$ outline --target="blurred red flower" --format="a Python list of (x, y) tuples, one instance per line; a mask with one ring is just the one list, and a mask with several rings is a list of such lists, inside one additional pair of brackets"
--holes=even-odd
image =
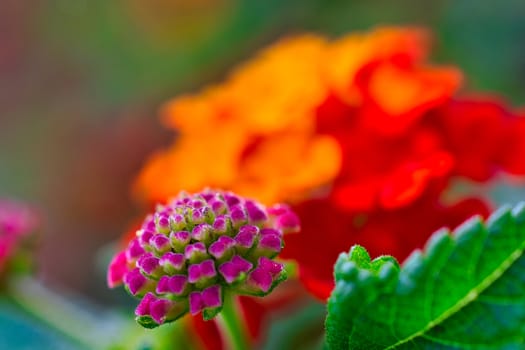
[[(327, 298), (333, 286), (331, 268), (339, 253), (348, 249), (353, 244), (361, 244), (369, 250), (372, 256), (390, 254), (402, 261), (416, 248), (420, 248), (433, 232), (442, 227), (453, 228), (474, 214), (488, 215), (489, 206), (479, 199), (464, 199), (451, 207), (440, 203), (452, 180), (463, 178), (485, 183), (500, 171), (521, 175), (525, 174), (525, 168), (522, 156), (525, 152), (525, 119), (510, 111), (500, 102), (489, 98), (449, 99), (421, 114), (402, 130), (389, 128), (387, 124), (391, 122), (380, 113), (363, 115), (367, 109), (366, 103), (358, 108), (340, 100), (335, 93), (330, 95), (318, 109), (317, 118), (318, 132), (334, 136), (342, 150), (342, 169), (336, 178), (328, 196), (296, 204), (295, 209), (302, 221), (302, 234), (288, 236), (283, 256), (299, 261), (301, 279), (309, 290), (322, 299)], [(371, 123), (375, 114), (378, 124)], [(316, 247), (314, 254), (311, 247)]]
[(450, 179), (462, 177), (481, 182), (487, 181), (500, 171), (521, 175), (525, 174), (525, 166), (520, 155), (525, 154), (525, 119), (510, 111), (501, 103), (492, 98), (449, 99), (422, 114), (401, 132), (384, 134), (390, 123), (397, 123), (394, 115), (389, 122), (382, 114), (377, 114), (377, 126), (371, 123), (372, 115), (363, 116), (367, 109), (366, 104), (357, 108), (342, 101), (332, 93), (317, 110), (317, 132), (335, 137), (342, 150), (342, 169), (334, 180), (331, 196), (336, 204), (346, 210), (368, 211), (377, 208), (394, 209), (408, 205), (427, 192), (439, 192), (446, 188)]
[(511, 174), (521, 175), (525, 174), (525, 164), (523, 157), (525, 150), (525, 118), (518, 114), (509, 110), (503, 103), (492, 97), (478, 97), (474, 98), (452, 100), (436, 109), (429, 114), (427, 124), (438, 131), (442, 135), (443, 145), (455, 158), (453, 175), (465, 177), (478, 182), (485, 182), (501, 170)]
[(314, 199), (297, 205), (294, 209), (303, 220), (301, 233), (286, 235), (286, 246), (281, 255), (298, 261), (300, 268), (300, 278), (310, 292), (322, 300), (326, 300), (334, 286), (332, 266), (341, 252), (346, 251), (354, 244), (359, 244), (365, 247), (373, 257), (386, 254), (391, 255), (402, 261), (416, 248), (422, 248), (429, 236), (435, 231), (443, 227), (454, 228), (468, 218), (477, 214), (487, 216), (489, 212), (487, 205), (481, 200), (473, 198), (465, 199), (451, 206), (440, 204), (435, 195), (427, 195), (418, 199), (409, 206), (396, 209), (379, 209), (365, 213), (344, 211), (328, 199)]

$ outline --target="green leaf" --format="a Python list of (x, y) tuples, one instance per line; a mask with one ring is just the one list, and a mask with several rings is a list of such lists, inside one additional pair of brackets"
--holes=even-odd
[(328, 316), (326, 322), (326, 339), (328, 349), (523, 349), (525, 342), (525, 203), (521, 203), (513, 209), (503, 208), (494, 213), (485, 223), (478, 217), (468, 220), (452, 234), (444, 229), (437, 232), (430, 238), (423, 251), (415, 251), (400, 268), (393, 258), (383, 257), (371, 261), (364, 248), (355, 245), (348, 254), (341, 254), (335, 266), (336, 286), (328, 302)]

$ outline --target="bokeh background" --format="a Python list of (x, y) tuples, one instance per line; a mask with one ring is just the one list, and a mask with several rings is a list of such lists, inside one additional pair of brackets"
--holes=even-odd
[(365, 30), (380, 25), (397, 24), (426, 26), (434, 32), (433, 61), (453, 63), (465, 72), (468, 88), (504, 96), (514, 106), (525, 106), (525, 2), (518, 0), (473, 0), (439, 1), (401, 0), (395, 1), (287, 0), (1, 0), (0, 6), (0, 195), (26, 200), (36, 206), (44, 219), (38, 254), (39, 275), (46, 285), (79, 293), (99, 304), (111, 304), (115, 295), (105, 287), (105, 266), (112, 242), (128, 229), (142, 210), (130, 194), (130, 184), (148, 155), (172, 141), (172, 134), (161, 127), (157, 112), (162, 103), (181, 92), (193, 91), (207, 84), (220, 81), (235, 64), (252, 55), (258, 49), (286, 35), (305, 32), (317, 32), (333, 37), (355, 30)]

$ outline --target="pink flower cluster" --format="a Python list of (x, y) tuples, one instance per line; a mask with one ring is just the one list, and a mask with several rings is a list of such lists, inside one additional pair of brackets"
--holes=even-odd
[(108, 269), (108, 285), (113, 287), (122, 283), (132, 295), (142, 298), (135, 312), (139, 324), (150, 328), (175, 320), (188, 312), (194, 315), (202, 312), (204, 319), (211, 319), (221, 310), (225, 293), (260, 296), (268, 295), (286, 276), (283, 264), (273, 260), (283, 248), (282, 233), (298, 231), (299, 227), (298, 217), (285, 205), (277, 205), (267, 208), (259, 203), (239, 197), (230, 192), (206, 190), (193, 195), (183, 193), (169, 204), (158, 207), (156, 212), (146, 218), (136, 236), (128, 245), (126, 249), (115, 256)]
[(15, 201), (0, 199), (0, 272), (3, 272), (9, 259), (15, 254), (20, 242), (36, 228), (37, 224), (37, 220), (33, 211), (23, 204)]

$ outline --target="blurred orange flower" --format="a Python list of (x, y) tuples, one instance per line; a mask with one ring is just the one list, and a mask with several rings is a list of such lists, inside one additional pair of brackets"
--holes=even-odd
[(168, 126), (177, 130), (180, 134), (171, 148), (153, 156), (140, 175), (135, 190), (148, 200), (164, 200), (182, 190), (197, 191), (206, 186), (229, 189), (246, 196), (255, 197), (267, 203), (296, 198), (332, 180), (338, 172), (341, 158), (339, 147), (331, 137), (315, 133), (315, 109), (326, 95), (326, 88), (317, 69), (326, 42), (317, 36), (304, 36), (297, 38), (285, 40), (264, 51), (255, 59), (234, 72), (224, 84), (210, 88), (197, 95), (179, 97), (167, 104), (164, 109), (164, 120)]
[[(330, 91), (335, 91), (340, 98), (355, 106), (370, 98), (376, 103), (369, 104), (370, 112), (375, 114), (368, 122), (389, 132), (395, 132), (407, 126), (424, 111), (450, 96), (460, 83), (461, 75), (456, 69), (427, 67), (421, 64), (427, 53), (427, 36), (424, 31), (416, 29), (384, 28), (365, 34), (353, 34), (331, 43), (312, 35), (286, 39), (264, 50), (253, 60), (242, 66), (220, 85), (209, 88), (196, 95), (179, 96), (164, 107), (163, 118), (166, 125), (178, 131), (179, 135), (170, 149), (154, 154), (138, 178), (135, 188), (137, 194), (148, 201), (163, 201), (182, 190), (197, 191), (207, 186), (229, 189), (246, 196), (255, 197), (266, 203), (281, 201), (295, 202), (306, 197), (314, 190), (333, 181), (341, 167), (341, 150), (334, 137), (316, 132), (316, 109), (326, 98)], [(369, 75), (370, 82), (365, 90), (360, 84), (364, 70)], [(377, 111), (382, 112), (382, 119), (377, 118)]]

